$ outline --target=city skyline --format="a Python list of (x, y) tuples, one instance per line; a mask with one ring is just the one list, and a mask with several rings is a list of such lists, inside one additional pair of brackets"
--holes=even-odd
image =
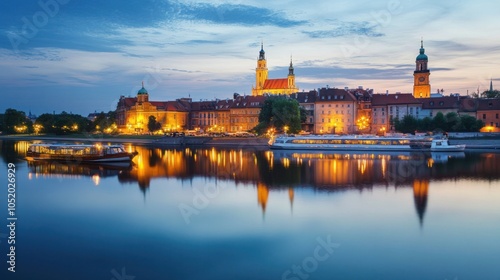
[(95, 1), (80, 2), (64, 0), (43, 0), (38, 3), (20, 3), (5, 0), (0, 6), (7, 12), (1, 20), (0, 64), (5, 70), (0, 75), (5, 93), (0, 112), (10, 107), (36, 114), (65, 111), (85, 115), (90, 112), (115, 110), (119, 96), (135, 96), (143, 80), (153, 100), (170, 100), (191, 96), (193, 100), (231, 97), (234, 92), (250, 95), (254, 82), (256, 62), (262, 40), (268, 63), (270, 79), (285, 76), (292, 56), (299, 91), (307, 91), (320, 87), (370, 87), (376, 92), (412, 92), (414, 67), (422, 36), (430, 64), (432, 93), (442, 88), (446, 94), (488, 90), (491, 78), (495, 84), (494, 62), (500, 57), (500, 38), (491, 37), (499, 20), (495, 14), (500, 4), (483, 1), (458, 5), (453, 1), (408, 3), (401, 1), (388, 1), (325, 3), (319, 1), (311, 4), (294, 1), (275, 3), (249, 2), (227, 1), (221, 2), (147, 1), (141, 3), (119, 2), (102, 3)]

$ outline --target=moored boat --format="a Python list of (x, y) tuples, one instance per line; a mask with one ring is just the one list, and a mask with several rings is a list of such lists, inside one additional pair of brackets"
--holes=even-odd
[(270, 149), (277, 149), (315, 150), (355, 151), (426, 151), (445, 152), (443, 151), (454, 152), (463, 151), (466, 145), (450, 145), (447, 138), (417, 137), (382, 137), (370, 135), (339, 135), (289, 136), (286, 135), (273, 138), (269, 141)]
[(118, 162), (131, 161), (133, 157), (138, 153), (136, 152), (131, 153), (126, 151), (122, 145), (89, 145), (67, 144), (31, 144), (26, 153), (26, 160), (30, 161), (39, 160), (51, 160), (77, 162)]

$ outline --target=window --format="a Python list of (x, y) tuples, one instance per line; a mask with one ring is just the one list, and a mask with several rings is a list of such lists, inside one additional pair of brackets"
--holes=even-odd
[(328, 100), (332, 99), (331, 98), (330, 94), (328, 97)]
[(322, 120), (323, 124), (324, 122), (324, 117)]
[(483, 114), (483, 119), (486, 119), (486, 114)]
[(321, 107), (324, 108), (324, 104), (322, 104)]
[(331, 107), (331, 104), (329, 104), (328, 107)]
[(499, 119), (499, 115), (500, 114), (496, 113), (496, 119)]
[(374, 113), (376, 110), (377, 112), (377, 108), (373, 108)]

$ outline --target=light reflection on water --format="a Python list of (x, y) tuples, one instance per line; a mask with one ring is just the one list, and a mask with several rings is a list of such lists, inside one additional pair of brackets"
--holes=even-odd
[[(50, 279), (111, 279), (111, 269), (119, 271), (123, 267), (138, 279), (281, 279), (284, 272), (313, 254), (318, 239), (330, 237), (340, 245), (332, 256), (307, 275), (314, 279), (500, 279), (495, 260), (500, 258), (500, 244), (495, 240), (500, 232), (500, 171), (500, 154), (488, 153), (467, 154), (461, 153), (334, 153), (271, 151), (255, 151), (251, 149), (184, 148), (180, 149), (151, 148), (127, 144), (126, 149), (139, 152), (133, 164), (93, 165), (58, 163), (26, 163), (18, 158), (27, 150), (28, 142), (2, 142), (2, 168), (9, 162), (17, 162), (20, 205), (25, 223), (18, 229), (27, 247), (20, 250), (31, 257), (24, 261), (25, 271), (36, 271)], [(297, 273), (287, 279), (303, 279)], [(94, 263), (91, 270), (86, 269), (85, 263)], [(53, 263), (63, 264), (58, 271)]]

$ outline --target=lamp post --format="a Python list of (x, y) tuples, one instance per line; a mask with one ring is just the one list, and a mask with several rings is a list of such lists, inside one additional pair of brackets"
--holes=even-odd
[(284, 131), (286, 136), (287, 134), (287, 132), (289, 128), (288, 126), (284, 126)]

